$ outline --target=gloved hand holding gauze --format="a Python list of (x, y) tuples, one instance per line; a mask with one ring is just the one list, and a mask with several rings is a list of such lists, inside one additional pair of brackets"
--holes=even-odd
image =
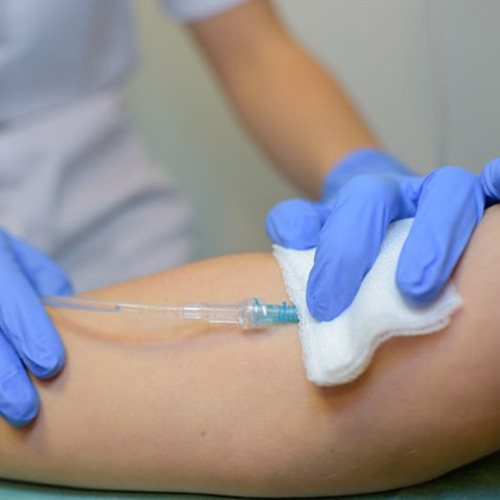
[(313, 265), (315, 250), (291, 250), (274, 244), (274, 254), (280, 265), (290, 300), (297, 306), (299, 317), (299, 333), (307, 378), (318, 385), (336, 385), (352, 381), (366, 369), (377, 347), (386, 340), (394, 336), (409, 336), (427, 334), (443, 329), (450, 322), (450, 316), (461, 307), (462, 301), (453, 285), (448, 284), (436, 300), (428, 306), (416, 308), (409, 306), (403, 299), (397, 287), (395, 278), (398, 258), (414, 219), (404, 219), (391, 224), (382, 245), (381, 251), (372, 268), (365, 277), (353, 302), (340, 316), (329, 322), (317, 322), (309, 313), (306, 302), (306, 291), (308, 276)]

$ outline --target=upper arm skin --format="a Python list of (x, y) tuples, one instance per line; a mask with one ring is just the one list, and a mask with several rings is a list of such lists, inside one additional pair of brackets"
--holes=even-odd
[(251, 0), (215, 16), (189, 24), (188, 28), (195, 40), (199, 42), (215, 69), (222, 73), (252, 66), (264, 56), (268, 54), (271, 58), (274, 53), (273, 48), (281, 46), (287, 47), (291, 40), (287, 31), (283, 26), (270, 2), (266, 0)]
[[(500, 266), (500, 209), (492, 208), (478, 229), (454, 278), (465, 304), (447, 329), (427, 337), (391, 339), (378, 350), (368, 371), (353, 384), (335, 388), (319, 388), (306, 381), (295, 326), (259, 333), (245, 333), (231, 327), (168, 325), (159, 320), (57, 311), (51, 312), (67, 348), (67, 366), (55, 380), (37, 382), (43, 409), (34, 424), (25, 429), (15, 429), (0, 421), (0, 475), (4, 477), (78, 486), (252, 495), (302, 496), (378, 490), (413, 483), (430, 478), (500, 447), (500, 379), (497, 359), (500, 352), (500, 309), (498, 305)], [(95, 297), (148, 301), (228, 301), (256, 295), (276, 302), (286, 298), (278, 266), (270, 255), (241, 255), (219, 258), (93, 292)]]

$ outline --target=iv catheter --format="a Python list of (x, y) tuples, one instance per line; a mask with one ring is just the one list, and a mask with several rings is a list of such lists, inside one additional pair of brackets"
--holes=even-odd
[(98, 312), (136, 314), (151, 316), (159, 316), (167, 318), (182, 320), (193, 320), (225, 324), (236, 324), (245, 329), (263, 328), (279, 324), (295, 323), (299, 321), (296, 307), (285, 302), (278, 304), (269, 304), (261, 302), (258, 298), (246, 299), (239, 303), (219, 304), (208, 303), (164, 304), (132, 303), (117, 301), (105, 301), (75, 296), (53, 296), (42, 296), (42, 302), (47, 306), (75, 310)]

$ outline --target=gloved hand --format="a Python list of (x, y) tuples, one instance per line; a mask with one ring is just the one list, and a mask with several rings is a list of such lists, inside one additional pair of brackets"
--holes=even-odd
[(401, 253), (396, 274), (396, 283), (404, 298), (414, 306), (423, 306), (436, 298), (448, 280), (483, 213), (485, 206), (500, 201), (500, 159), (487, 164), (480, 177), (460, 167), (442, 167), (423, 177), (414, 174), (390, 156), (378, 150), (362, 149), (348, 155), (327, 176), (321, 201), (317, 203), (300, 199), (284, 201), (273, 208), (266, 218), (266, 229), (272, 241), (288, 248), (305, 249), (317, 246), (315, 259), (307, 287), (307, 302), (311, 315), (320, 321), (332, 320), (351, 304), (364, 277), (372, 266), (378, 254), (388, 226), (393, 221), (409, 217), (416, 217)]
[(40, 300), (40, 295), (49, 294), (68, 294), (72, 292), (71, 285), (59, 267), (44, 254), (17, 238), (0, 229), (0, 414), (8, 421), (16, 427), (27, 424), (37, 415), (39, 407), (39, 397), (27, 373), (26, 369), (38, 378), (47, 379), (59, 372), (65, 361), (64, 347)]

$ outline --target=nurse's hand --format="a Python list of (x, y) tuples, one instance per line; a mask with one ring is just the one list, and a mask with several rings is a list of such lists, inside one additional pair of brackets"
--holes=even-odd
[(377, 257), (388, 226), (391, 222), (408, 217), (416, 217), (401, 254), (396, 275), (396, 283), (404, 298), (414, 306), (423, 306), (432, 301), (444, 287), (482, 216), (485, 206), (500, 201), (500, 161), (490, 162), (479, 177), (460, 167), (442, 167), (424, 177), (416, 176), (387, 154), (374, 150), (359, 150), (349, 155), (327, 175), (322, 201), (316, 203), (306, 200), (288, 200), (277, 205), (269, 213), (266, 222), (266, 229), (273, 242), (289, 248), (305, 249), (317, 246), (314, 265), (310, 274), (307, 289), (307, 304), (312, 315), (319, 321), (333, 320), (352, 303), (362, 281)]
[(26, 371), (41, 379), (52, 377), (60, 371), (65, 361), (64, 347), (41, 302), (40, 296), (46, 294), (67, 294), (72, 292), (71, 285), (59, 267), (44, 254), (17, 238), (0, 229), (0, 414), (15, 427), (27, 424), (37, 415), (40, 403), (38, 395)]

